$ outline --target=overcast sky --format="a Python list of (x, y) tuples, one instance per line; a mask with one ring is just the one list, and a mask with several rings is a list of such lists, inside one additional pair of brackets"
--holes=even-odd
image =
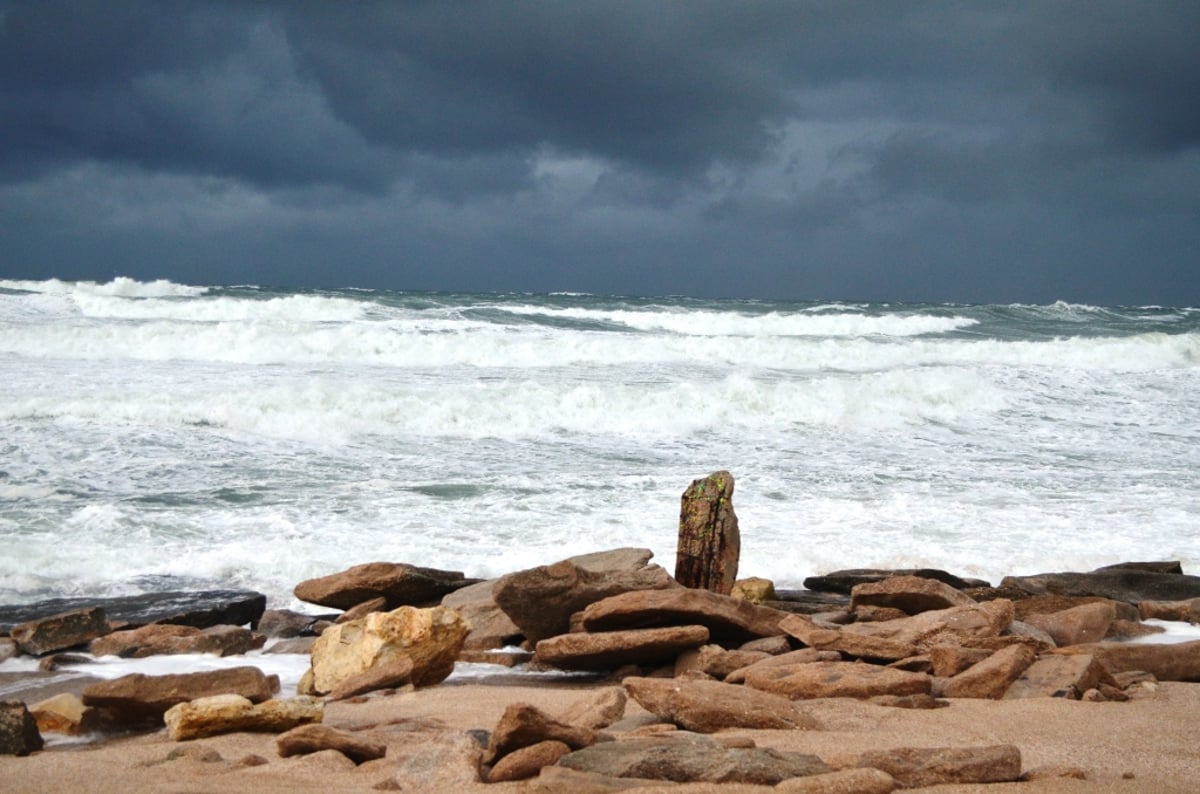
[(169, 279), (186, 283), (541, 291), (876, 300), (1200, 305), (1200, 2), (1139, 0), (912, 2), (787, 1), (289, 2), (0, 0), (0, 278)]

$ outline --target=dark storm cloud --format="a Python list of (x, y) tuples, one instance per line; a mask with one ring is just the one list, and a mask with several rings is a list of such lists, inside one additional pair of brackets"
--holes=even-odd
[[(123, 2), (0, 0), (0, 217), (10, 221), (0, 273), (68, 275), (64, 269), (210, 280), (334, 283), (428, 288), (551, 289), (896, 298), (1154, 300), (1161, 285), (1200, 297), (1195, 261), (1200, 194), (1200, 5), (1181, 2), (761, 2), (309, 2), (212, 0)], [(1133, 268), (1140, 247), (1156, 257)]]

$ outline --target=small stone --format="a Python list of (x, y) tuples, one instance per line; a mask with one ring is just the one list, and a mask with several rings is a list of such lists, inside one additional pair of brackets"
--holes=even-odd
[(560, 741), (548, 740), (515, 750), (502, 758), (493, 766), (487, 777), (487, 782), (492, 783), (521, 780), (533, 777), (539, 773), (542, 768), (553, 765), (562, 757), (572, 751), (568, 745)]
[(318, 753), (333, 749), (356, 764), (385, 757), (387, 749), (386, 745), (366, 737), (359, 736), (352, 732), (317, 724), (309, 724), (294, 728), (276, 738), (276, 744), (280, 757), (286, 757)]
[(872, 768), (844, 769), (843, 770), (821, 774), (792, 778), (782, 781), (774, 787), (774, 792), (785, 792), (789, 794), (889, 794), (897, 788), (895, 779), (881, 770)]

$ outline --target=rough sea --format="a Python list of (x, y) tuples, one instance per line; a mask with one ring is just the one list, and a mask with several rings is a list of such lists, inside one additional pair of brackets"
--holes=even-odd
[(1180, 559), (1187, 573), (1200, 573), (1200, 308), (1051, 305), (933, 305), (607, 297), (583, 294), (464, 294), (181, 285), (119, 278), (109, 283), (0, 281), (0, 603), (196, 588), (249, 588), (265, 592), (272, 607), (298, 607), (290, 592), (298, 581), (373, 560), (405, 562), (488, 577), (598, 549), (645, 546), (672, 572), (680, 496), (692, 480), (723, 468), (733, 473), (742, 540), (741, 576), (769, 576), (781, 587), (799, 587), (804, 577), (850, 567), (936, 567), (996, 582), (1004, 575), (1090, 568), (1126, 560)]

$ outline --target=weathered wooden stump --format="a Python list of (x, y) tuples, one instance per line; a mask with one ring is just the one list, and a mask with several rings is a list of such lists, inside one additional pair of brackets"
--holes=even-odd
[(732, 503), (734, 479), (728, 471), (720, 471), (693, 482), (683, 494), (678, 537), (675, 579), (686, 587), (708, 590), (725, 595), (730, 594), (736, 579), (740, 552), (740, 537), (737, 518)]

